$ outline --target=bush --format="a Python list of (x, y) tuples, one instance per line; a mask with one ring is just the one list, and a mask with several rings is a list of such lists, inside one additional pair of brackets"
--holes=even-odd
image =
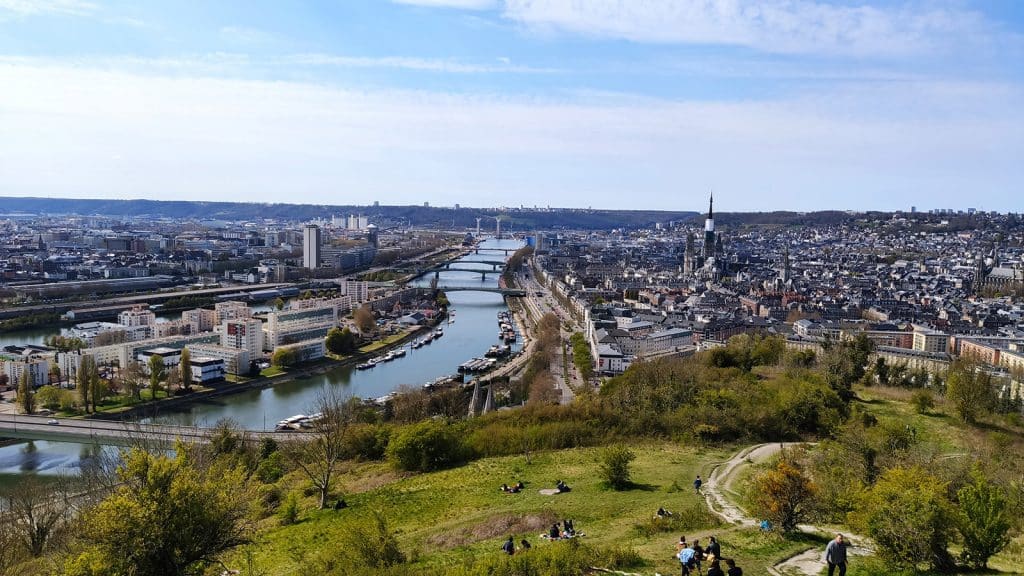
[(979, 469), (975, 468), (972, 472), (972, 483), (964, 486), (956, 493), (961, 507), (957, 527), (963, 538), (964, 548), (962, 555), (964, 560), (976, 568), (986, 568), (988, 559), (1001, 550), (1010, 542), (1009, 535), (1010, 523), (1006, 512), (1007, 502), (1001, 489), (987, 480)]
[(343, 450), (347, 459), (380, 460), (385, 456), (390, 436), (390, 430), (387, 426), (364, 424), (353, 424), (346, 429), (343, 440)]
[(259, 463), (256, 469), (256, 475), (263, 484), (270, 484), (276, 482), (285, 474), (283, 459), (280, 453), (275, 451)]
[(629, 467), (636, 456), (632, 451), (623, 446), (613, 446), (607, 448), (602, 452), (601, 459), (600, 473), (606, 485), (615, 490), (623, 490), (628, 488), (632, 485)]
[(378, 569), (391, 567), (406, 562), (406, 557), (398, 545), (397, 534), (389, 525), (385, 517), (379, 512), (374, 512), (373, 517), (366, 521), (355, 524), (343, 536), (343, 553), (352, 564), (369, 568)]
[(386, 451), (387, 457), (397, 468), (409, 471), (429, 471), (441, 469), (462, 463), (467, 455), (460, 436), (453, 427), (443, 422), (425, 421), (403, 428), (389, 443)]
[(293, 492), (289, 492), (278, 511), (278, 517), (282, 525), (291, 525), (297, 523), (300, 514), (298, 499), (297, 495)]
[(918, 414), (925, 414), (934, 408), (935, 403), (933, 395), (930, 391), (923, 389), (919, 389), (912, 394), (910, 401)]
[(898, 567), (915, 568), (922, 563), (929, 563), (937, 567), (946, 567), (950, 560), (946, 547), (954, 524), (950, 512), (950, 504), (946, 497), (946, 484), (919, 468), (892, 468), (882, 473), (875, 485), (864, 493), (858, 510), (850, 514), (850, 524), (875, 540), (880, 554)]

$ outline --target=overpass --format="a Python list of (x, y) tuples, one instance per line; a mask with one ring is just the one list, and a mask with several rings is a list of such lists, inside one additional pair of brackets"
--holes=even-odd
[[(208, 443), (213, 433), (213, 429), (196, 427), (148, 424), (94, 419), (53, 418), (37, 416), (2, 414), (0, 418), (0, 437), (29, 440), (46, 440), (60, 442), (95, 443), (103, 445), (132, 446), (142, 443), (152, 443), (169, 446), (180, 440), (187, 443)], [(248, 436), (257, 439), (268, 437), (280, 440), (289, 436), (294, 437), (302, 434), (297, 432), (278, 432), (246, 431)], [(54, 425), (47, 422), (60, 422)]]
[(525, 297), (528, 293), (522, 289), (516, 289), (493, 287), (451, 286), (438, 286), (437, 290), (445, 292), (471, 291), (497, 293), (509, 297)]

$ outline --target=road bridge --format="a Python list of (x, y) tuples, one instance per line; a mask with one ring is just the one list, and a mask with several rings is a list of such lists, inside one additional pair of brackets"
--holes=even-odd
[[(45, 440), (61, 442), (93, 443), (118, 446), (132, 446), (141, 443), (153, 443), (170, 446), (179, 440), (188, 443), (208, 443), (214, 431), (209, 428), (150, 424), (93, 419), (54, 418), (37, 416), (0, 414), (0, 437), (29, 440)], [(278, 432), (248, 431), (246, 435), (258, 439), (268, 437), (280, 440), (301, 435), (301, 432)]]
[(466, 286), (438, 286), (437, 289), (444, 292), (472, 291), (496, 293), (511, 297), (525, 297), (527, 294), (525, 290), (494, 287), (486, 287), (482, 286), (478, 287)]

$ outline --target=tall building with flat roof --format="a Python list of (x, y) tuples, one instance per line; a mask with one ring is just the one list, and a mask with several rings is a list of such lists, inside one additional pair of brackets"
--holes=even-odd
[(303, 248), (303, 264), (306, 269), (314, 269), (318, 268), (321, 261), (322, 240), (320, 227), (314, 224), (308, 224), (304, 227)]

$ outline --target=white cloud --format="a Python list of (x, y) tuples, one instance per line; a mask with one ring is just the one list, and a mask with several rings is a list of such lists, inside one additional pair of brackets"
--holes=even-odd
[(892, 56), (935, 51), (947, 52), (964, 43), (987, 43), (991, 28), (980, 15), (944, 4), (930, 4), (876, 7), (869, 4), (851, 5), (811, 0), (599, 0), (505, 0), (504, 16), (532, 28), (560, 30), (601, 37), (619, 38), (637, 42), (738, 45), (776, 53), (843, 54)]
[[(968, 189), (975, 204), (1008, 210), (1024, 173), (1024, 113), (1017, 105), (1024, 95), (1019, 87), (987, 84), (917, 82), (846, 84), (783, 100), (718, 103), (632, 97), (579, 96), (556, 101), (536, 98), (407, 91), (355, 91), (310, 84), (147, 74), (22, 60), (0, 60), (0, 111), (0, 195), (139, 197), (340, 203), (381, 201), (393, 203), (458, 202), (467, 205), (525, 204), (678, 209), (700, 209), (704, 191), (713, 185), (730, 210), (782, 208), (886, 208), (961, 204)], [(686, 189), (701, 195), (688, 200)]]
[(501, 65), (486, 65), (469, 63), (446, 59), (430, 59), (407, 57), (356, 57), (325, 54), (302, 54), (289, 57), (285, 59), (289, 64), (312, 66), (333, 66), (349, 68), (387, 68), (464, 74), (487, 73), (554, 73), (557, 69), (512, 65), (508, 58), (498, 60)]
[(92, 14), (98, 9), (96, 4), (80, 0), (0, 0), (0, 11), (7, 11), (22, 15), (52, 14), (82, 16)]
[(450, 8), (476, 10), (481, 10), (493, 8), (497, 5), (497, 0), (392, 0), (393, 3), (408, 5), (413, 5), (427, 7)]

